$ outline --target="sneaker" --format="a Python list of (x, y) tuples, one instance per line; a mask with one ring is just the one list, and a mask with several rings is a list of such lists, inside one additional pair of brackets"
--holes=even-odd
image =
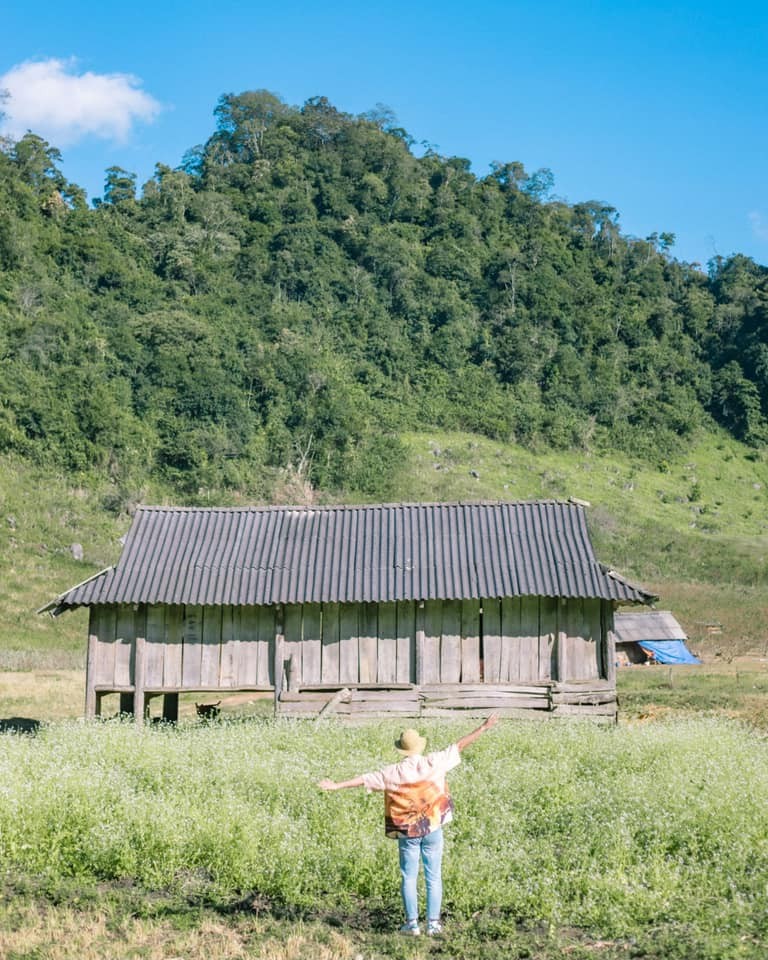
[(427, 936), (434, 936), (441, 935), (443, 932), (442, 923), (438, 920), (429, 920), (427, 926)]
[(402, 925), (400, 929), (400, 933), (410, 936), (419, 936), (421, 932), (417, 921), (408, 921)]

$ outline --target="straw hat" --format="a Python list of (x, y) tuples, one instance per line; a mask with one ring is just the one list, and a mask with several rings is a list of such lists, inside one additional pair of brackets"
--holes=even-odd
[(426, 738), (421, 736), (415, 729), (410, 728), (403, 731), (394, 745), (397, 750), (402, 753), (409, 756), (423, 753), (424, 748), (426, 744)]

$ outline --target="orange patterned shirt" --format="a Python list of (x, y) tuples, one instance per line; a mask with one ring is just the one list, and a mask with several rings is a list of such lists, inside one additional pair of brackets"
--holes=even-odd
[(458, 746), (454, 744), (444, 750), (423, 756), (419, 755), (410, 756), (377, 772), (363, 775), (363, 784), (368, 792), (383, 791), (385, 806), (385, 833), (390, 838), (424, 837), (452, 820), (453, 804), (446, 781), (446, 773), (461, 763)]

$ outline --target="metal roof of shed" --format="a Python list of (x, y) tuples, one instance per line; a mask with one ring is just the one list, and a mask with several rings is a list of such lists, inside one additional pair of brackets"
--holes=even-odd
[(527, 596), (598, 598), (642, 604), (656, 598), (605, 568), (594, 557), (582, 505), (557, 501), (484, 503), (412, 504), (324, 507), (175, 508), (146, 506), (137, 510), (118, 564), (66, 592), (42, 609), (56, 612), (82, 605), (124, 603), (224, 605), (263, 605), (279, 603), (392, 601)]
[(648, 641), (687, 640), (687, 635), (670, 611), (655, 611), (628, 612), (616, 613), (614, 620), (614, 631), (618, 642), (624, 643)]

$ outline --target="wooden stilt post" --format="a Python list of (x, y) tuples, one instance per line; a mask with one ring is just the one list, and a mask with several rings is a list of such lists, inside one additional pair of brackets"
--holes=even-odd
[(418, 687), (424, 683), (424, 656), (425, 634), (425, 601), (417, 601), (416, 605), (415, 622), (415, 682)]
[(566, 600), (561, 600), (558, 607), (557, 614), (557, 680), (563, 682), (567, 680), (567, 634), (564, 614)]
[(144, 688), (145, 672), (144, 668), (145, 652), (145, 637), (136, 637), (135, 642), (134, 675), (134, 718), (136, 723), (140, 724), (144, 723), (145, 703), (145, 692)]
[[(86, 667), (85, 717), (87, 720), (96, 717), (97, 700), (95, 688), (95, 668), (97, 651), (98, 637), (95, 633), (89, 633)], [(91, 624), (93, 624), (94, 614), (91, 610)]]
[(615, 688), (616, 682), (616, 657), (613, 610), (612, 606), (610, 602), (604, 602), (603, 606), (602, 627), (604, 648), (604, 658), (605, 672), (604, 676)]
[(274, 660), (274, 700), (275, 714), (279, 713), (279, 702), (283, 687), (284, 667), (284, 647), (285, 643), (284, 630), (284, 609), (281, 603), (276, 608), (275, 631)]

